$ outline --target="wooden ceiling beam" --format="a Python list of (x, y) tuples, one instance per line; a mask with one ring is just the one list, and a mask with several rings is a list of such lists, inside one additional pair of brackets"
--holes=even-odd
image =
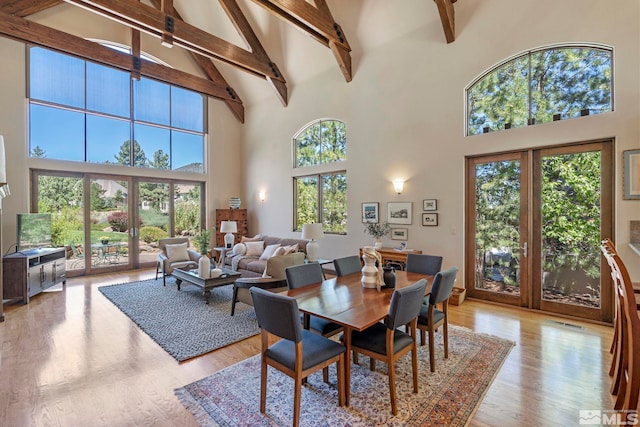
[(0, 11), (12, 15), (20, 17), (25, 17), (42, 11), (54, 6), (56, 6), (64, 2), (63, 0), (2, 0), (0, 6)]
[(306, 1), (292, 0), (252, 0), (274, 14), (296, 26), (317, 40), (331, 49), (347, 82), (352, 81), (352, 66), (350, 53), (351, 49), (340, 25), (335, 22), (325, 0), (314, 0), (315, 7)]
[(451, 43), (455, 41), (455, 16), (453, 3), (457, 0), (434, 0), (437, 6), (444, 32), (447, 43)]
[[(121, 52), (64, 32), (15, 16), (0, 12), (0, 36), (5, 36), (23, 42), (38, 45), (121, 69), (129, 72), (133, 71), (134, 56)], [(209, 80), (159, 64), (148, 61), (140, 61), (140, 74), (178, 86), (194, 90), (216, 98), (236, 102), (240, 102), (227, 92), (227, 88), (216, 84)]]

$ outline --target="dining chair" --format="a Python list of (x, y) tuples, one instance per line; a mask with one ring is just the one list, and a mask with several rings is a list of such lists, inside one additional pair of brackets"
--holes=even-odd
[[(260, 396), (260, 413), (266, 413), (266, 398), (268, 365), (294, 379), (294, 395), (293, 426), (298, 426), (300, 419), (300, 406), (302, 381), (312, 373), (336, 363), (337, 371), (337, 379), (338, 401), (340, 406), (344, 406), (345, 400), (345, 386), (344, 382), (345, 360), (345, 347), (341, 344), (306, 330), (302, 329), (299, 319), (299, 312), (297, 302), (294, 298), (278, 294), (256, 287), (250, 288), (257, 319), (261, 332), (261, 373)], [(270, 335), (274, 335), (282, 339), (269, 346)]]
[[(296, 289), (316, 283), (321, 283), (324, 279), (321, 265), (317, 263), (308, 263), (306, 264), (292, 266), (285, 269), (286, 278), (289, 289)], [(332, 336), (342, 331), (342, 326), (324, 319), (314, 316), (308, 316), (309, 329), (326, 337)]]
[[(422, 304), (419, 315), (417, 319), (417, 327), (420, 331), (421, 341), (421, 345), (424, 345), (426, 331), (429, 336), (429, 348), (430, 368), (431, 372), (435, 372), (435, 332), (441, 325), (443, 329), (444, 353), (444, 358), (448, 359), (448, 302), (452, 292), (458, 271), (458, 267), (453, 267), (448, 270), (436, 273), (432, 285), (432, 289), (430, 293), (426, 298), (427, 302)], [(442, 310), (438, 309), (438, 304), (441, 304)]]
[(408, 253), (406, 259), (406, 271), (435, 276), (434, 275), (441, 270), (443, 257), (439, 256), (424, 254)]
[(338, 277), (358, 272), (360, 272), (362, 268), (361, 258), (356, 255), (340, 258), (332, 260)]
[[(427, 280), (423, 279), (409, 286), (394, 290), (392, 295), (388, 314), (383, 322), (379, 322), (362, 331), (353, 331), (351, 337), (351, 347), (355, 354), (360, 353), (370, 357), (370, 369), (375, 371), (375, 361), (380, 360), (386, 362), (388, 366), (389, 388), (392, 415), (397, 415), (397, 408), (395, 362), (407, 353), (411, 351), (413, 380), (413, 392), (418, 393), (418, 373), (416, 337), (416, 323), (427, 284)], [(402, 325), (409, 325), (409, 332), (407, 333), (398, 329)]]

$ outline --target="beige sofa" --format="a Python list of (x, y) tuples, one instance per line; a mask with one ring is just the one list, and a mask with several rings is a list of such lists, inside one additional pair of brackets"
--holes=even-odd
[[(262, 260), (256, 256), (236, 255), (229, 251), (224, 261), (224, 267), (230, 269), (240, 272), (243, 278), (252, 277), (262, 277), (267, 266), (267, 259)], [(305, 253), (303, 260), (306, 255), (306, 250), (307, 240), (282, 238), (263, 235), (258, 235), (249, 240), (259, 241), (263, 241), (265, 247), (276, 244), (284, 246), (298, 245), (298, 251)]]

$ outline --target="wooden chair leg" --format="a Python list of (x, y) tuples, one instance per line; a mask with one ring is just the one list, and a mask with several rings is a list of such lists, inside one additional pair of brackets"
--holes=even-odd
[(414, 344), (412, 346), (411, 355), (412, 359), (413, 381), (413, 389), (414, 393), (418, 393), (418, 364), (417, 345), (414, 340)]
[(443, 332), (444, 352), (444, 358), (447, 359), (448, 357), (448, 320), (445, 316), (445, 320), (443, 326)]
[(236, 303), (237, 301), (238, 287), (235, 285), (234, 284), (232, 300), (231, 313), (231, 314), (229, 315), (234, 316)]
[(429, 328), (429, 348), (430, 368), (431, 372), (435, 372), (435, 342), (434, 344), (435, 336), (434, 332), (433, 327)]
[(293, 421), (292, 425), (295, 427), (299, 426), (300, 414), (300, 405), (301, 397), (302, 379), (298, 377), (293, 381), (295, 382), (294, 397)]
[(345, 358), (344, 354), (341, 354), (337, 363), (336, 369), (337, 371), (338, 396), (339, 404), (341, 407), (345, 405)]
[(387, 364), (388, 363), (389, 388), (392, 411), (393, 416), (397, 415), (397, 403), (395, 383), (395, 370), (393, 358), (393, 354), (388, 356)]
[(324, 367), (326, 368), (323, 368), (323, 379), (324, 383), (329, 384), (329, 372), (328, 367)]
[(370, 357), (370, 369), (371, 371), (375, 371), (376, 367), (376, 360), (372, 357)]
[(260, 397), (260, 412), (265, 414), (266, 410), (266, 402), (267, 380), (267, 365), (263, 355), (262, 357), (261, 368), (261, 374)]

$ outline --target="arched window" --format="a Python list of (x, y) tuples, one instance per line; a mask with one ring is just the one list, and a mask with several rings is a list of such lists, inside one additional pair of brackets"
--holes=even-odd
[(466, 91), (467, 99), (467, 136), (494, 131), (613, 111), (613, 72), (613, 49), (605, 46), (563, 45), (529, 51), (500, 63), (485, 73), (468, 86)]
[(328, 119), (320, 119), (306, 125), (293, 137), (294, 153), (294, 172), (293, 177), (294, 199), (294, 230), (301, 230), (303, 224), (310, 223), (322, 223), (324, 232), (328, 233), (345, 234), (347, 219), (347, 174), (342, 162), (346, 160), (346, 129), (343, 121)]

